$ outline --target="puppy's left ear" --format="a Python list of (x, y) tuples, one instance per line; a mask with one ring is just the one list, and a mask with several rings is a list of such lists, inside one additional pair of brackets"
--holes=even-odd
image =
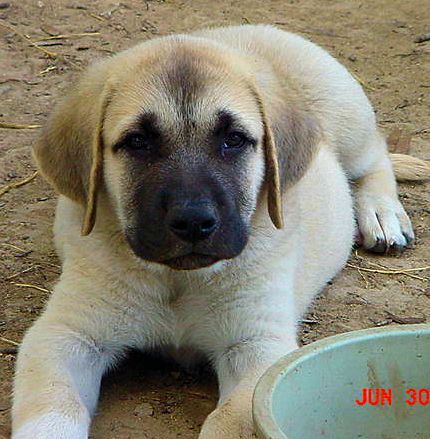
[(89, 234), (94, 226), (96, 217), (97, 195), (102, 182), (103, 167), (103, 127), (106, 111), (112, 91), (111, 82), (101, 67), (94, 67), (55, 108), (33, 150), (33, 156), (42, 174), (54, 187), (59, 193), (82, 205), (85, 210), (81, 234), (85, 236)]
[(292, 107), (288, 108), (286, 103), (282, 102), (282, 109), (275, 105), (268, 110), (260, 91), (254, 87), (254, 93), (258, 102), (262, 119), (264, 132), (263, 144), (266, 164), (265, 177), (268, 193), (268, 212), (275, 227), (279, 229), (283, 227), (283, 217), (282, 192), (295, 183), (304, 175), (316, 151), (320, 136), (319, 126), (315, 118), (304, 111)]

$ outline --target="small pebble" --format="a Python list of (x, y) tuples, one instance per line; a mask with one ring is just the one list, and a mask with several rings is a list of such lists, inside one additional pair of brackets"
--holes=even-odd
[(134, 409), (133, 413), (135, 416), (140, 417), (153, 416), (154, 412), (154, 410), (151, 404), (147, 403), (142, 403), (138, 405)]
[(404, 316), (406, 317), (396, 315), (392, 313), (387, 311), (387, 316), (394, 322), (400, 324), (413, 324), (424, 323), (426, 322), (426, 318), (424, 315), (420, 316)]
[(430, 33), (426, 34), (423, 34), (417, 37), (414, 41), (416, 43), (421, 43), (425, 42), (430, 41)]

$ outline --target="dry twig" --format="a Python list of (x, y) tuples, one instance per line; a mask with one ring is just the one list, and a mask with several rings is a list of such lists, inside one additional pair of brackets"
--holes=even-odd
[(41, 71), (37, 74), (37, 76), (41, 76), (44, 75), (44, 74), (54, 70), (56, 70), (59, 68), (56, 66), (48, 66), (47, 68)]
[(13, 274), (5, 278), (5, 280), (11, 280), (21, 275), (29, 272), (35, 269), (36, 267), (37, 266), (32, 266), (19, 272)]
[(56, 58), (57, 54), (46, 49), (38, 45), (28, 36), (24, 34), (19, 31), (14, 27), (6, 23), (0, 22), (0, 26), (4, 27), (10, 30), (25, 40), (27, 40), (30, 44), (30, 45), (43, 52), (43, 53), (51, 58)]
[(371, 91), (375, 91), (376, 89), (373, 87), (365, 83), (356, 73), (350, 72), (350, 73), (359, 83), (362, 87)]
[(12, 284), (19, 287), (30, 288), (43, 292), (47, 293), (51, 293), (50, 292), (49, 290), (39, 286), (31, 284), (24, 284), (12, 282), (14, 283)]
[[(355, 250), (354, 254), (356, 258), (360, 260), (362, 262), (379, 269), (385, 270), (389, 270), (391, 269), (379, 263), (375, 263), (363, 257), (358, 254), (358, 250)], [(428, 281), (428, 279), (416, 275), (409, 272), (404, 272), (402, 274), (408, 277), (420, 280), (421, 281)], [(361, 274), (363, 277), (362, 273)]]
[(7, 243), (3, 243), (0, 245), (12, 248), (19, 251), (23, 253), (25, 253), (28, 251), (23, 249), (22, 248), (17, 246), (13, 244)]
[(373, 269), (361, 267), (354, 265), (348, 263), (347, 266), (358, 269), (362, 270), (362, 271), (378, 273), (383, 274), (402, 274), (410, 272), (421, 271), (430, 270), (430, 266), (419, 267), (415, 268), (395, 269), (388, 269), (384, 270), (378, 269)]
[(41, 127), (41, 125), (37, 124), (21, 124), (4, 122), (0, 122), (0, 128), (7, 129), (36, 129)]
[(78, 38), (88, 36), (95, 36), (100, 35), (100, 32), (82, 32), (84, 33), (65, 34), (57, 35), (53, 35), (48, 37), (44, 37), (39, 39), (35, 42), (36, 44), (40, 42), (55, 40), (68, 39)]
[(100, 21), (106, 21), (106, 19), (105, 18), (98, 15), (94, 13), (90, 13), (89, 15), (94, 18)]
[(419, 280), (424, 281), (430, 282), (430, 280), (426, 278), (421, 277), (414, 274), (411, 274), (412, 272), (430, 270), (430, 266), (412, 268), (398, 269), (375, 269), (367, 268), (347, 263), (346, 265), (351, 268), (354, 268), (360, 271), (382, 274), (393, 275), (405, 275)]
[(0, 335), (0, 340), (6, 343), (8, 343), (14, 346), (19, 346), (19, 343), (16, 342), (5, 337), (1, 337)]
[(28, 177), (27, 177), (22, 180), (12, 183), (9, 184), (0, 189), (0, 197), (7, 193), (8, 192), (13, 189), (18, 188), (30, 182), (35, 179), (38, 174), (38, 171), (35, 171), (33, 174)]

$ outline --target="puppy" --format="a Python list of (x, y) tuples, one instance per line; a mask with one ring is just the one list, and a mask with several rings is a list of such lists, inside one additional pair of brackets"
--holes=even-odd
[[(300, 37), (269, 26), (239, 26), (164, 37), (146, 42), (90, 67), (52, 114), (33, 152), (41, 172), (60, 194), (55, 221), (55, 243), (64, 268), (45, 311), (24, 337), (17, 360), (12, 417), (14, 439), (87, 439), (91, 417), (95, 410), (102, 376), (129, 349), (157, 348), (177, 355), (184, 351), (204, 355), (214, 367), (219, 381), (219, 404), (203, 425), (200, 439), (252, 438), (251, 400), (255, 383), (268, 366), (297, 347), (296, 324), (314, 297), (346, 263), (354, 239), (354, 213), (366, 248), (378, 252), (402, 250), (415, 237), (408, 217), (398, 199), (392, 166), (370, 104), (358, 83), (324, 50)], [(397, 157), (397, 166), (405, 174), (406, 157)], [(421, 161), (419, 177), (430, 174)], [(355, 180), (353, 195), (348, 183)]]

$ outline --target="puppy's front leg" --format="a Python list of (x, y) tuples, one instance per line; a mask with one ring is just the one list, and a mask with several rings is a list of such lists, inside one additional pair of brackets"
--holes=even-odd
[(252, 417), (252, 398), (255, 386), (259, 378), (269, 366), (282, 356), (297, 348), (294, 327), (288, 334), (282, 338), (273, 339), (270, 335), (266, 339), (262, 338), (255, 344), (250, 340), (243, 340), (223, 353), (216, 361), (216, 366), (220, 390), (220, 397), (218, 406), (207, 418), (198, 439), (247, 439), (256, 438), (254, 431)]
[[(140, 308), (129, 304), (119, 282), (114, 283), (105, 281), (109, 277), (100, 275), (102, 269), (87, 265), (85, 272), (78, 266), (69, 262), (63, 271), (60, 282), (56, 286), (45, 311), (24, 337), (17, 359), (12, 412), (12, 439), (83, 439), (87, 438), (91, 418), (97, 403), (102, 375), (121, 353), (136, 331), (143, 335), (148, 326)], [(142, 322), (142, 327), (137, 328), (138, 322)], [(139, 314), (140, 320), (134, 315)]]
[(80, 330), (71, 326), (67, 319), (60, 321), (48, 311), (30, 330), (25, 337), (19, 352), (15, 380), (13, 414), (13, 439), (83, 439), (88, 437), (90, 418), (96, 406), (102, 374), (112, 361), (113, 356)]

